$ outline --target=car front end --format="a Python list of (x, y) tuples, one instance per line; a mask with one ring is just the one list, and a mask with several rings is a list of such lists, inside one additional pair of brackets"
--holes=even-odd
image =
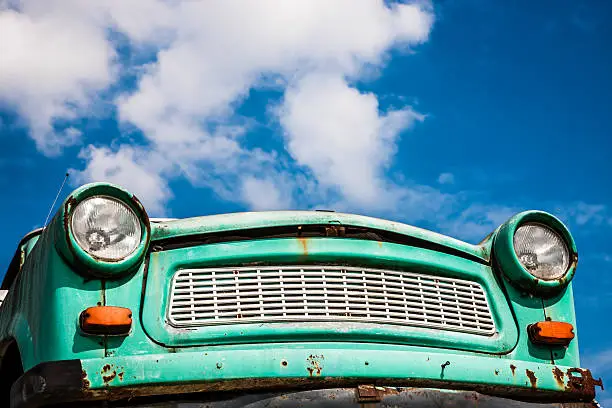
[(282, 406), (298, 400), (329, 404), (373, 404), (430, 406), (431, 401), (462, 401), (451, 406), (507, 406), (511, 403), (591, 404), (600, 381), (580, 366), (571, 280), (577, 267), (577, 250), (568, 229), (552, 215), (532, 210), (514, 216), (476, 246), (408, 225), (364, 216), (331, 212), (291, 211), (229, 214), (152, 222), (137, 199), (122, 188), (104, 182), (82, 186), (70, 195), (21, 264), (0, 311), (0, 335), (17, 343), (24, 372), (12, 387), (11, 405), (17, 407), (108, 401), (124, 406), (154, 399), (164, 406), (190, 406), (188, 401), (207, 401), (210, 406)]

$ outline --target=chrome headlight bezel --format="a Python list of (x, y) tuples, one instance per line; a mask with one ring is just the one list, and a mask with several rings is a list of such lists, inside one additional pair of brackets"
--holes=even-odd
[[(82, 186), (71, 194), (65, 202), (61, 210), (61, 218), (63, 222), (64, 237), (56, 239), (59, 252), (71, 263), (75, 266), (76, 271), (91, 277), (114, 279), (124, 276), (139, 266), (144, 257), (150, 242), (151, 231), (149, 218), (144, 208), (138, 199), (126, 190), (118, 186), (107, 183), (93, 183)], [(134, 212), (140, 223), (141, 240), (134, 250), (124, 258), (115, 260), (100, 258), (88, 252), (80, 246), (75, 237), (72, 228), (72, 215), (79, 204), (94, 197), (106, 197), (120, 202)]]
[[(569, 284), (575, 273), (578, 257), (576, 246), (574, 240), (566, 226), (558, 219), (550, 214), (540, 211), (527, 211), (515, 215), (500, 227), (495, 235), (493, 245), (494, 258), (497, 265), (512, 284), (535, 294), (550, 294), (557, 293)], [(558, 278), (546, 280), (533, 275), (523, 266), (516, 253), (514, 245), (514, 236), (519, 227), (530, 223), (540, 224), (549, 228), (558, 235), (564, 242), (568, 251), (569, 265), (563, 275)]]

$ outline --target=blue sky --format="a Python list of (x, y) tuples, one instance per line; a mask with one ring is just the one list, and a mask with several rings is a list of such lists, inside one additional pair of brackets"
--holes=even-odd
[(612, 66), (612, 5), (607, 2), (540, 1), (495, 2), (472, 0), (411, 4), (371, 1), (294, 3), (290, 8), (269, 2), (257, 7), (230, 7), (228, 3), (132, 2), (0, 1), (0, 39), (0, 67), (0, 188), (4, 192), (0, 210), (6, 215), (0, 243), (0, 270), (5, 268), (21, 235), (42, 224), (66, 170), (71, 172), (70, 184), (62, 196), (82, 182), (104, 179), (125, 185), (141, 197), (153, 215), (180, 217), (255, 209), (332, 208), (400, 220), (476, 243), (513, 213), (526, 209), (546, 209), (566, 221), (577, 241), (581, 262), (574, 282), (582, 358), (598, 374), (612, 378), (612, 330), (600, 320), (612, 314), (612, 215), (611, 202)]

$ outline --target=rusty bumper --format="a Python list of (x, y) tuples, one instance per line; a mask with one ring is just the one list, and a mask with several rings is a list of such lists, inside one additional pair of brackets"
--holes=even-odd
[[(358, 406), (365, 403), (374, 406), (431, 406), (432, 401), (446, 401), (453, 406), (497, 407), (502, 406), (531, 407), (533, 402), (547, 402), (549, 407), (598, 407), (593, 401), (596, 385), (601, 385), (600, 380), (594, 380), (589, 370), (573, 368), (564, 370), (555, 366), (551, 374), (564, 384), (563, 389), (557, 391), (512, 385), (503, 386), (490, 384), (409, 378), (332, 377), (321, 375), (325, 365), (320, 356), (312, 356), (306, 367), (313, 369), (308, 375), (301, 377), (233, 378), (219, 378), (215, 380), (185, 381), (158, 381), (154, 374), (141, 366), (136, 370), (123, 370), (123, 366), (105, 364), (99, 372), (105, 386), (93, 387), (83, 360), (71, 360), (42, 363), (28, 371), (13, 385), (11, 395), (11, 408), (36, 408), (49, 405), (64, 407), (74, 403), (78, 406), (95, 406), (104, 401), (114, 401), (113, 406), (138, 406), (144, 401), (168, 401), (163, 407), (195, 407), (189, 401), (207, 402), (209, 406), (229, 408), (247, 405), (251, 407), (270, 406), (286, 406), (283, 401), (309, 401), (311, 406)], [(218, 362), (213, 367), (218, 372), (224, 369), (224, 365)], [(539, 381), (530, 370), (526, 369), (528, 378)], [(281, 360), (280, 366), (289, 366), (288, 360)], [(149, 359), (150, 364), (159, 364), (159, 360)], [(132, 377), (132, 381), (127, 381), (126, 372)], [(334, 405), (329, 401), (336, 401), (339, 405)], [(135, 376), (139, 371), (142, 377)]]

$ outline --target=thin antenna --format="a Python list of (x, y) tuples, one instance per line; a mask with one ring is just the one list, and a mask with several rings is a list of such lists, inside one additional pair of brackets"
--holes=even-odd
[(43, 225), (43, 229), (47, 227), (47, 223), (52, 212), (64, 186), (69, 176), (69, 175), (68, 171), (65, 175), (65, 176), (57, 194), (52, 204), (48, 214)]

